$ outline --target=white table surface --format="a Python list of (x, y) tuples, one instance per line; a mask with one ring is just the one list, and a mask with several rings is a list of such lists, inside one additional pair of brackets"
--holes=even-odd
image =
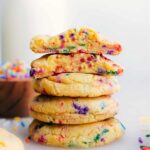
[[(112, 143), (104, 147), (90, 148), (90, 150), (109, 150), (107, 149), (116, 150), (137, 150), (141, 148), (139, 148), (138, 137), (141, 136), (141, 132), (139, 124), (139, 117), (145, 116), (149, 116), (150, 118), (150, 107), (149, 109), (150, 103), (150, 87), (149, 76), (147, 75), (143, 76), (139, 75), (137, 75), (135, 71), (129, 74), (127, 71), (123, 77), (119, 77), (119, 80), (122, 86), (122, 87), (121, 91), (117, 94), (113, 96), (117, 98), (117, 99), (120, 105), (120, 109), (119, 113), (116, 117), (120, 119), (126, 127), (126, 131), (124, 137), (118, 141)], [(5, 128), (6, 128), (11, 131), (17, 135), (23, 140), (28, 136), (28, 132), (27, 127), (23, 128), (22, 127), (16, 131), (12, 130), (13, 125), (10, 126), (9, 121), (5, 121)], [(44, 146), (31, 142), (29, 144), (25, 143), (25, 150), (56, 150), (61, 149), (63, 150), (63, 148), (57, 148)], [(1, 122), (0, 126), (4, 127)], [(136, 79), (135, 77), (136, 74)]]

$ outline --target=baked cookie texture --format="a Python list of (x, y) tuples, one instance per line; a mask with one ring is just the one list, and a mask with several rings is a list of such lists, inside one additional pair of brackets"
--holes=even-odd
[(112, 142), (120, 138), (124, 133), (124, 127), (121, 122), (117, 120), (112, 118), (104, 121), (89, 124), (77, 125), (60, 125), (48, 124), (35, 120), (32, 123), (29, 128), (29, 132), (32, 139), (36, 142), (43, 144), (60, 147), (66, 147), (73, 148), (71, 147), (85, 148), (89, 147), (102, 146)]
[(68, 73), (62, 73), (64, 74), (59, 74), (54, 76), (50, 76), (46, 78), (38, 79), (34, 79), (33, 84), (35, 91), (46, 95), (60, 96), (79, 97), (96, 97), (106, 95), (110, 95), (118, 91), (120, 88), (118, 81), (115, 78), (111, 77), (106, 77), (95, 75), (90, 74)]
[(70, 29), (64, 32), (54, 36), (44, 35), (46, 36), (37, 36), (32, 39), (30, 44), (30, 48), (31, 48), (33, 52), (38, 53), (48, 53), (52, 54), (57, 53), (83, 53), (102, 54), (116, 55), (119, 54), (122, 50), (122, 48), (120, 44), (116, 42), (110, 42), (101, 38), (101, 37), (97, 32), (92, 29), (88, 28), (82, 28), (78, 29), (75, 28), (71, 29)]
[(2, 128), (0, 128), (0, 150), (24, 150), (24, 146), (20, 139), (16, 136), (13, 134)]
[(39, 78), (48, 77), (48, 76), (57, 74), (62, 73), (87, 73), (91, 74), (108, 75), (113, 76), (120, 75), (123, 73), (123, 69), (122, 67), (111, 60), (101, 55), (97, 55), (80, 53), (79, 54), (63, 55), (61, 54), (45, 55), (38, 59), (34, 60), (31, 64), (31, 69), (30, 73), (32, 77)]
[(94, 98), (80, 98), (60, 97), (53, 97), (41, 95), (41, 96), (36, 97), (34, 101), (31, 104), (31, 116), (36, 119), (45, 122), (50, 122), (58, 124), (81, 124), (94, 122), (104, 120), (112, 117), (117, 114), (118, 110), (118, 104), (114, 99), (109, 96), (98, 97)]

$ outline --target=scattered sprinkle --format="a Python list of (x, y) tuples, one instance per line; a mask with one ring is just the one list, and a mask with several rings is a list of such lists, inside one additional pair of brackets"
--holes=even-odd
[(14, 120), (18, 122), (22, 119), (19, 117), (15, 117)]
[(26, 127), (25, 123), (22, 121), (20, 123), (23, 128)]
[(106, 70), (102, 69), (103, 68), (98, 68), (98, 74), (106, 74)]
[(94, 139), (95, 142), (98, 142), (102, 137), (102, 136), (108, 132), (109, 132), (109, 130), (105, 128), (102, 132), (97, 134)]
[(25, 137), (25, 141), (26, 143), (30, 143), (31, 141), (31, 137), (30, 136), (26, 138)]
[(13, 127), (12, 130), (17, 131), (17, 127)]
[(77, 111), (78, 109), (78, 113), (81, 114), (85, 114), (83, 115), (87, 114), (87, 113), (89, 110), (90, 109), (86, 106), (81, 107), (81, 106), (78, 105), (73, 102), (73, 106)]
[(38, 140), (38, 143), (42, 144), (45, 143), (45, 139), (43, 135), (41, 135)]
[(150, 134), (146, 134), (145, 137), (150, 137)]
[(138, 138), (139, 143), (143, 143), (143, 141), (141, 137)]
[(106, 106), (105, 102), (103, 101), (101, 102), (100, 103), (100, 108), (103, 110)]

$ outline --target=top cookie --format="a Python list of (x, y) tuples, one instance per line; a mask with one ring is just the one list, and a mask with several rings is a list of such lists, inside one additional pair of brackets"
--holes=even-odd
[(41, 36), (37, 36), (32, 39), (30, 44), (30, 48), (36, 53), (48, 53), (52, 54), (57, 53), (81, 53), (100, 54), (104, 54), (115, 55), (119, 54), (122, 50), (120, 43), (110, 42), (101, 38), (97, 32), (93, 30), (88, 28), (83, 28), (77, 29), (73, 28), (75, 29), (70, 29), (60, 34), (53, 36), (47, 36), (49, 35)]

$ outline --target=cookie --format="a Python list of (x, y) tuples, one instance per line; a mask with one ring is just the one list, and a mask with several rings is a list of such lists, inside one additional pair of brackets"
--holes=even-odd
[(24, 150), (24, 146), (20, 139), (13, 134), (9, 132), (2, 128), (0, 128), (0, 150)]
[(94, 122), (104, 120), (113, 117), (118, 111), (118, 103), (109, 96), (98, 97), (94, 98), (80, 98), (60, 97), (53, 97), (41, 95), (41, 96), (36, 97), (34, 101), (32, 101), (31, 106), (31, 116), (36, 119), (45, 122), (50, 122), (58, 124), (81, 124)]
[(122, 50), (121, 44), (117, 43), (110, 42), (101, 38), (97, 32), (91, 29), (87, 28), (81, 28), (79, 29), (70, 29), (66, 31), (65, 32), (55, 36), (46, 36), (48, 35), (42, 36), (38, 36), (34, 37), (31, 41), (30, 46), (33, 52), (38, 53), (52, 53), (50, 54), (59, 53), (83, 53), (102, 54), (106, 54), (115, 55), (119, 54)]
[(90, 74), (74, 73), (62, 73), (64, 74), (59, 74), (54, 76), (50, 76), (47, 78), (38, 79), (34, 79), (33, 84), (34, 88), (36, 92), (41, 93), (45, 95), (61, 96), (78, 97), (96, 97), (104, 95), (110, 95), (118, 91), (120, 88), (119, 84), (115, 78), (111, 77), (106, 77), (95, 75)]
[(92, 74), (107, 75), (114, 76), (122, 74), (123, 70), (123, 68), (119, 65), (110, 60), (105, 57), (101, 55), (97, 55), (80, 53), (81, 54), (64, 55), (62, 54), (46, 55), (38, 59), (34, 60), (31, 64), (31, 68), (30, 75), (36, 78), (40, 78), (47, 77), (51, 75), (53, 75), (61, 73), (87, 73)]
[(35, 120), (32, 122), (29, 128), (29, 133), (32, 139), (40, 144), (44, 144), (53, 146), (62, 147), (66, 147), (73, 148), (71, 147), (83, 148), (99, 146), (102, 146), (107, 144), (120, 138), (121, 138), (124, 133), (124, 126), (116, 119), (112, 118), (104, 121), (88, 124), (78, 125), (60, 125), (48, 124)]

